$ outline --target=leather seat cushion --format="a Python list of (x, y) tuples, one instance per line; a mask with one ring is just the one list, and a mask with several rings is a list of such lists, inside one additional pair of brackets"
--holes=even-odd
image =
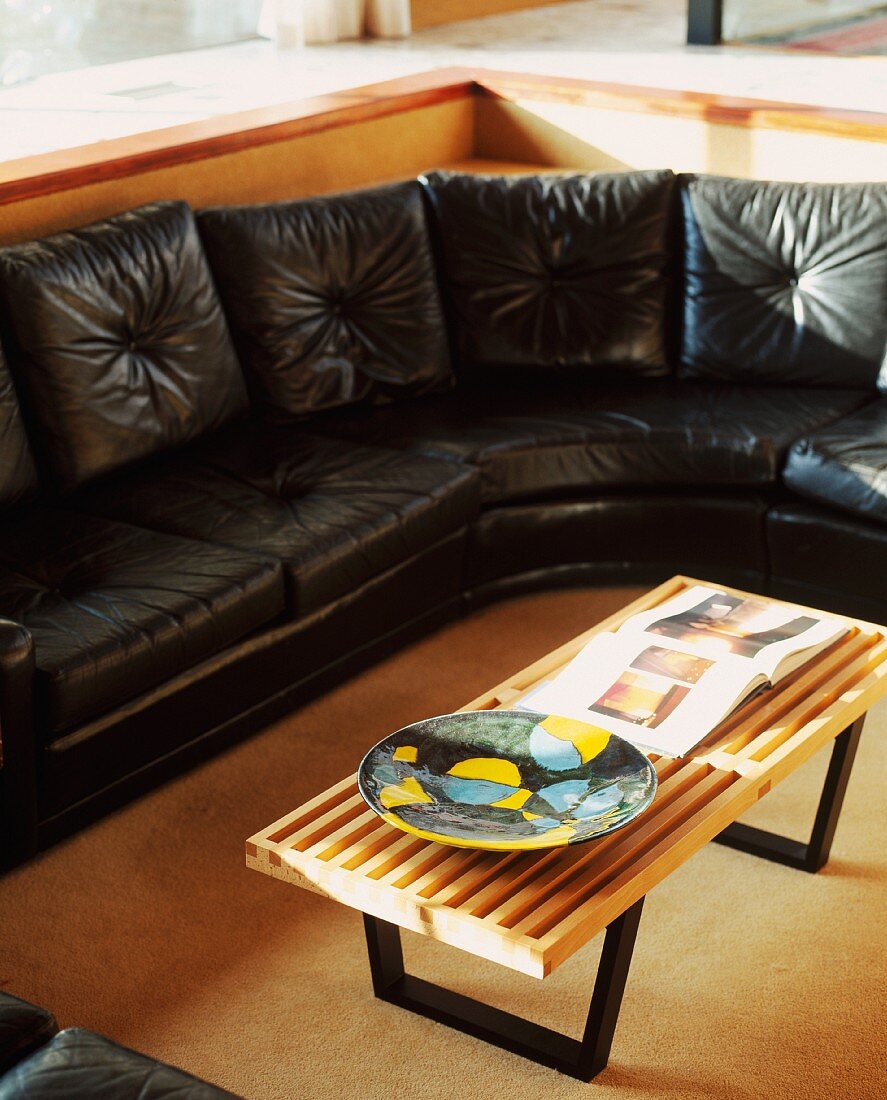
[(207, 443), (136, 474), (86, 492), (77, 502), (77, 507), (147, 527), (239, 549), (260, 552), (283, 563), (291, 612), (299, 616), (318, 609), (468, 524), (478, 510), (478, 473), (452, 462), (310, 435), (300, 430), (241, 424)]
[(80, 229), (0, 250), (0, 294), (6, 307), (10, 338), (7, 353), (18, 384), (24, 388), (41, 445), (39, 449), (59, 487), (66, 490), (144, 457), (174, 447), (218, 427), (247, 408), (245, 384), (192, 215), (185, 203), (161, 202)]
[(437, 285), (420, 185), (413, 181), (347, 194), (291, 202), (210, 209), (199, 214), (201, 232), (238, 345), (258, 394), (272, 418), (284, 420), (324, 408), (360, 402), (381, 402), (448, 388), (452, 380), (443, 309)]
[(59, 1029), (53, 1015), (46, 1010), (4, 992), (0, 991), (0, 1076), (51, 1038)]
[(258, 728), (323, 690), (328, 690), (370, 662), (460, 611), (466, 534), (463, 529), (311, 614), (263, 630), (114, 712), (53, 741), (42, 756), (41, 809), (51, 823), (42, 830), (45, 843), (65, 834), (73, 821), (82, 820), (79, 804), (105, 787), (132, 790), (130, 778), (136, 772), (151, 786), (150, 777), (163, 778), (213, 754), (220, 745), (228, 744), (231, 718), (251, 714), (250, 727)]
[(887, 341), (887, 183), (846, 184), (774, 183), (701, 176), (687, 178), (682, 187), (686, 276), (681, 377), (875, 389)]
[(444, 287), (450, 302), (463, 369), (494, 368), (499, 375), (530, 372), (549, 375), (556, 369), (587, 369), (615, 363), (645, 375), (667, 374), (663, 327), (667, 282), (669, 213), (675, 178), (669, 170), (612, 174), (508, 176), (501, 177), (434, 172), (423, 178), (430, 196), (443, 264)]
[(483, 500), (486, 504), (557, 497), (583, 490), (591, 492), (660, 486), (762, 486), (776, 483), (786, 449), (803, 431), (825, 424), (858, 407), (867, 397), (858, 391), (728, 386), (661, 380), (600, 386), (592, 383), (455, 394), (414, 403), (392, 415), (386, 410), (327, 419), (318, 425), (319, 431), (403, 448), (481, 467)]
[(233, 1094), (173, 1067), (121, 1046), (98, 1034), (78, 1028), (71, 1028), (63, 1031), (0, 1080), (0, 1100), (105, 1100), (238, 1100)]
[(37, 488), (37, 472), (28, 439), (26, 435), (20, 408), (12, 379), (1, 346), (0, 349), (0, 507), (6, 507), (34, 493)]
[(802, 495), (858, 514), (869, 519), (887, 522), (887, 398), (883, 398), (797, 441), (789, 452), (783, 478), (790, 488)]
[(34, 636), (39, 697), (46, 711), (44, 724), (51, 733), (62, 731), (137, 695), (229, 645), (277, 616), (284, 606), (280, 567), (272, 560), (72, 512), (38, 509), (0, 532), (0, 614), (23, 624)]

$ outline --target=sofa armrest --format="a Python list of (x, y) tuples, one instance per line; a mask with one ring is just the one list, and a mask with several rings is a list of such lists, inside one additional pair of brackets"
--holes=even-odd
[(0, 869), (13, 865), (31, 856), (36, 850), (37, 800), (36, 785), (36, 745), (33, 698), (35, 666), (34, 643), (29, 631), (22, 625), (9, 619), (0, 619)]
[(880, 523), (887, 523), (887, 397), (883, 397), (797, 441), (788, 454), (783, 477), (787, 486), (801, 496), (829, 505), (864, 519)]
[(6, 993), (0, 992), (0, 1076), (49, 1041), (58, 1032), (58, 1026), (52, 1014), (44, 1009)]

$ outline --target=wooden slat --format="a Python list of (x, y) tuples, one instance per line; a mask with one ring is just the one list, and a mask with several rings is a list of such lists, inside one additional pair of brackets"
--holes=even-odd
[(545, 960), (545, 974), (549, 973), (604, 928), (730, 824), (758, 799), (752, 780), (738, 779), (731, 786), (712, 799), (703, 812), (698, 813), (681, 824), (668, 838), (668, 842), (656, 846), (604, 887), (599, 894), (568, 915), (538, 943)]
[(332, 832), (326, 834), (310, 846), (296, 846), (297, 850), (304, 852), (307, 858), (315, 858), (327, 863), (334, 859), (337, 855), (352, 852), (361, 846), (370, 835), (379, 831), (383, 824), (377, 815), (367, 807), (364, 802), (360, 815), (350, 819)]
[(424, 881), (426, 876), (446, 861), (455, 860), (459, 850), (432, 842), (428, 842), (425, 848), (380, 879), (380, 882), (389, 884), (396, 890), (404, 890), (417, 882)]
[[(622, 830), (585, 845), (533, 852), (485, 852), (446, 846), (404, 834), (367, 810), (351, 777), (249, 839), (246, 860), (251, 867), (537, 977), (543, 977), (709, 841), (788, 774), (887, 693), (887, 641), (883, 627), (847, 618), (848, 634), (772, 690), (761, 694), (729, 718), (700, 749), (683, 760), (652, 756), (660, 782), (652, 807)], [(677, 576), (471, 702), (465, 709), (504, 708), (562, 668), (594, 634), (617, 628), (627, 617), (662, 603), (691, 585), (716, 583)]]
[(363, 868), (363, 872), (367, 878), (375, 880), (383, 879), (392, 871), (406, 861), (411, 859), (419, 852), (428, 847), (428, 842), (395, 829), (391, 829), (396, 838), (390, 848), (380, 855), (367, 861)]
[(763, 733), (779, 728), (776, 724), (794, 714), (814, 696), (818, 699), (826, 684), (834, 679), (844, 683), (854, 678), (857, 666), (868, 664), (868, 653), (877, 642), (877, 637), (856, 632), (851, 637), (840, 640), (811, 665), (805, 665), (790, 678), (751, 701), (718, 727), (692, 754), (696, 759), (706, 759), (709, 753), (724, 753), (736, 760), (751, 758), (749, 748)]
[(278, 842), (278, 847), (303, 851), (325, 838), (332, 832), (348, 824), (361, 815), (366, 815), (369, 811), (360, 794), (356, 792), (348, 795), (337, 805), (303, 823), (283, 841)]
[[(842, 730), (867, 709), (859, 693), (853, 699), (847, 698), (848, 693), (857, 689), (858, 685), (881, 666), (887, 658), (887, 644), (882, 640), (848, 662), (824, 680), (818, 681), (814, 691), (798, 696), (788, 719), (778, 726), (772, 722), (765, 725), (757, 735), (742, 746), (741, 755), (769, 767), (771, 754), (800, 729), (809, 737), (813, 723), (822, 718), (836, 717)], [(874, 683), (877, 687), (878, 679), (877, 674)]]
[(686, 821), (694, 817), (736, 780), (732, 774), (713, 770), (687, 788), (660, 814), (645, 813), (641, 828), (627, 837), (623, 836), (605, 857), (596, 855), (578, 876), (571, 876), (560, 889), (540, 897), (540, 903), (515, 922), (513, 914), (499, 923), (537, 939), (577, 910), (582, 904), (593, 896), (596, 886), (606, 884), (621, 870), (633, 861), (637, 863), (642, 855)]
[(308, 802), (297, 810), (285, 815), (271, 825), (265, 833), (268, 840), (274, 843), (280, 843), (296, 832), (307, 822), (313, 820), (319, 815), (338, 806), (346, 795), (351, 796), (357, 789), (356, 776), (350, 776)]
[(709, 773), (710, 769), (705, 766), (678, 767), (665, 780), (658, 790), (653, 804), (646, 813), (625, 828), (597, 842), (571, 850), (565, 860), (561, 854), (542, 874), (537, 872), (522, 876), (526, 883), (518, 893), (505, 889), (501, 890), (498, 905), (488, 912), (488, 899), (473, 904), (472, 912), (505, 927), (512, 927), (536, 910), (541, 903), (582, 873), (587, 866), (610, 862), (616, 848), (637, 848), (649, 833), (658, 828), (662, 817), (677, 800), (683, 799), (699, 780)]

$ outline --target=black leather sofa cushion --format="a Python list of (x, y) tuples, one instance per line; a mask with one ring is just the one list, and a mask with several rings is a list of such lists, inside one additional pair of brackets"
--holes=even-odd
[(42, 842), (49, 843), (93, 817), (96, 806), (108, 808), (129, 800), (137, 793), (205, 758), (243, 736), (244, 715), (249, 730), (259, 729), (342, 680), (374, 659), (449, 619), (462, 610), (463, 568), (466, 533), (464, 528), (310, 614), (261, 631), (121, 707), (51, 742), (41, 759)]
[(0, 1076), (49, 1040), (59, 1029), (53, 1015), (46, 1010), (4, 992), (0, 991)]
[(783, 476), (787, 485), (799, 494), (858, 514), (868, 519), (887, 522), (887, 398), (883, 398), (797, 441), (789, 452)]
[(121, 1046), (98, 1034), (77, 1027), (63, 1031), (0, 1080), (0, 1100), (212, 1100), (237, 1099), (234, 1095), (182, 1071)]
[(21, 520), (5, 524), (0, 536), (0, 614), (23, 624), (32, 634), (36, 649), (37, 688), (48, 733), (61, 731), (133, 697), (236, 641), (277, 616), (284, 606), (279, 564), (258, 555), (186, 540), (90, 516), (40, 508)]
[(478, 473), (450, 462), (310, 435), (296, 429), (271, 429), (251, 423), (236, 426), (202, 446), (84, 494), (76, 506), (150, 528), (266, 555), (283, 563), (290, 609), (295, 615), (307, 614), (350, 592), (363, 583), (468, 524), (478, 510)]
[(0, 507), (6, 507), (31, 494), (37, 489), (37, 474), (33, 457), (24, 427), (21, 412), (12, 379), (5, 360), (3, 350), (0, 346)]
[(776, 484), (785, 452), (801, 432), (831, 422), (868, 400), (860, 391), (715, 385), (667, 380), (601, 386), (595, 383), (501, 389), (477, 393), (463, 392), (413, 403), (395, 410), (377, 410), (323, 420), (316, 429), (480, 466), (485, 504), (543, 499), (582, 492), (618, 491), (651, 486), (760, 486)]
[(272, 419), (284, 420), (320, 409), (363, 401), (378, 402), (449, 388), (452, 379), (445, 326), (419, 184), (414, 181), (353, 193), (294, 202), (220, 208), (199, 214), (200, 229), (237, 343), (261, 401)]
[(887, 184), (819, 184), (771, 183), (701, 176), (683, 181), (682, 200), (685, 239), (684, 337), (680, 375), (684, 377), (770, 383), (875, 388), (887, 344)]
[(806, 501), (780, 504), (770, 509), (767, 516), (767, 543), (774, 594), (812, 606), (855, 616), (878, 623), (887, 622), (887, 530), (884, 526), (867, 522)]
[(177, 446), (226, 422), (247, 407), (244, 381), (190, 210), (184, 203), (156, 203), (71, 232), (0, 250), (0, 288), (11, 333), (7, 354), (40, 436), (41, 451), (57, 484), (65, 490), (151, 454)]
[(438, 173), (424, 177), (434, 212), (447, 294), (451, 304), (463, 368), (498, 368), (499, 375), (567, 368), (598, 368), (615, 363), (647, 376), (667, 373), (663, 329), (668, 259), (668, 225), (674, 177), (668, 170), (617, 174), (499, 177)]

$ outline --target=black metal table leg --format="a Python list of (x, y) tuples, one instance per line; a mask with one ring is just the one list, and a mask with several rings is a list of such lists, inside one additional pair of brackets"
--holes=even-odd
[(732, 824), (715, 838), (717, 842), (738, 850), (777, 862), (793, 868), (815, 873), (827, 862), (865, 718), (864, 714), (836, 738), (810, 838), (806, 843), (740, 823)]
[(374, 991), (377, 997), (584, 1081), (589, 1081), (607, 1065), (630, 964), (643, 905), (642, 898), (607, 927), (583, 1039), (579, 1040), (561, 1034), (546, 1027), (405, 973), (398, 926), (365, 914), (364, 920)]

